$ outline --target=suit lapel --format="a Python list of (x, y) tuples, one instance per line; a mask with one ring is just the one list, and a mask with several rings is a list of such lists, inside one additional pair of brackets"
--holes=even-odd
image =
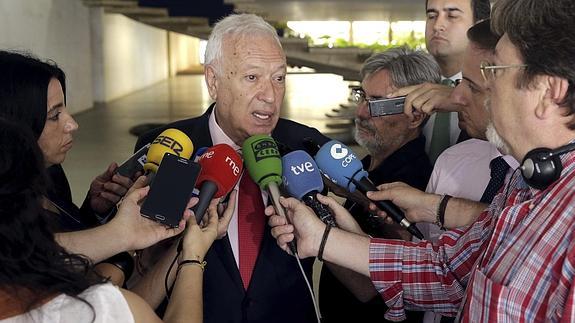
[(214, 250), (220, 259), (225, 269), (229, 275), (232, 279), (236, 287), (237, 287), (239, 291), (240, 289), (242, 296), (245, 292), (237, 264), (236, 263), (228, 236), (226, 236), (212, 245), (215, 250)]

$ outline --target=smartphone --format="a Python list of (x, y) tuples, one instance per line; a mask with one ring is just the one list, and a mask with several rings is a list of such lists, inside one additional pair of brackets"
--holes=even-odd
[(159, 167), (147, 196), (141, 208), (141, 214), (145, 217), (163, 224), (171, 228), (177, 227), (182, 217), (186, 207), (194, 189), (201, 167), (198, 163), (170, 154), (165, 154)]
[(399, 97), (391, 98), (387, 99), (369, 100), (368, 103), (370, 114), (373, 117), (377, 117), (389, 115), (400, 114), (404, 112), (404, 108), (405, 96), (401, 96)]
[(149, 143), (142, 147), (128, 159), (121, 164), (117, 169), (116, 172), (123, 176), (131, 178), (139, 171), (143, 171), (143, 167), (146, 162), (147, 158), (147, 153), (151, 144)]

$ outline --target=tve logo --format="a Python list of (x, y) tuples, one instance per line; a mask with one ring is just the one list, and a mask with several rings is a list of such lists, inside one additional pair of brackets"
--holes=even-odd
[(290, 168), (290, 169), (295, 176), (299, 175), (305, 172), (310, 172), (310, 173), (315, 171), (315, 169), (312, 163), (308, 161), (297, 165), (292, 165)]
[(347, 156), (348, 152), (348, 149), (342, 146), (341, 144), (337, 143), (333, 145), (330, 150), (330, 153), (333, 158), (338, 160), (343, 158)]

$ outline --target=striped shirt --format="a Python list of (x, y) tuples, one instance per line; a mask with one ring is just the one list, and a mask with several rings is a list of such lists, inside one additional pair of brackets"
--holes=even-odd
[(397, 321), (405, 318), (404, 309), (412, 309), (432, 311), (454, 316), (464, 303), (461, 319), (465, 322), (494, 322), (575, 321), (575, 290), (572, 284), (575, 274), (575, 152), (562, 156), (564, 168), (561, 178), (543, 191), (528, 187), (519, 172), (515, 172), (505, 188), (471, 226), (449, 231), (441, 235), (437, 243), (422, 241), (418, 243), (395, 240), (372, 239), (370, 245), (370, 272), (372, 281), (390, 309), (385, 314), (386, 319)]

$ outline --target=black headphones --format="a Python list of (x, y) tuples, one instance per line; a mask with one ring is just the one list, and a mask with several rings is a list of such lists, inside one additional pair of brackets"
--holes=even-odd
[(563, 167), (559, 156), (568, 152), (575, 150), (575, 143), (571, 143), (553, 150), (546, 148), (537, 148), (532, 150), (527, 153), (522, 162), (520, 168), (523, 178), (528, 185), (534, 188), (541, 190), (545, 189), (560, 177)]

